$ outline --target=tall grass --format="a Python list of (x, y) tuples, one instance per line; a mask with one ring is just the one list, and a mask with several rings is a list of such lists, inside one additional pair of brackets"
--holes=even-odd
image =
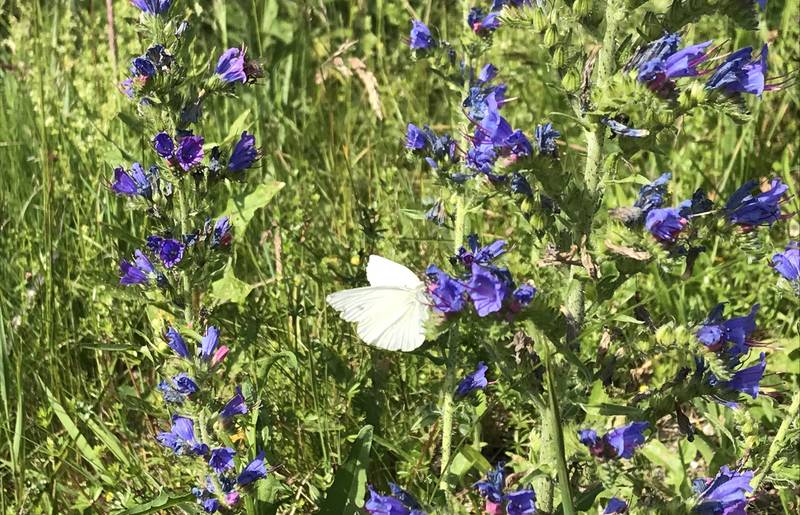
[[(449, 110), (441, 84), (409, 59), (403, 40), (412, 16), (460, 23), (460, 7), (446, 8), (446, 2), (338, 1), (179, 1), (180, 8), (202, 13), (192, 19), (209, 50), (244, 44), (263, 61), (267, 77), (238, 104), (251, 107), (244, 121), (264, 146), (264, 167), (247, 178), (252, 187), (269, 176), (287, 183), (272, 205), (259, 212), (235, 248), (236, 276), (256, 286), (246, 306), (219, 306), (229, 324), (222, 334), (238, 334), (235, 366), (259, 378), (266, 401), (259, 414), (268, 421), (265, 442), (274, 462), (281, 462), (293, 494), (286, 513), (311, 513), (362, 424), (375, 425), (372, 473), (374, 482), (395, 477), (433, 495), (437, 462), (434, 388), (444, 372), (420, 357), (397, 356), (366, 348), (324, 306), (324, 296), (332, 290), (361, 283), (365, 257), (376, 251), (422, 268), (428, 261), (445, 257), (452, 246), (434, 226), (420, 222), (421, 200), (432, 201), (437, 193), (425, 171), (402, 158), (403, 129), (408, 121), (446, 123)], [(152, 158), (127, 102), (115, 88), (127, 68), (127, 57), (141, 52), (127, 1), (112, 2), (117, 63), (108, 38), (105, 0), (0, 0), (0, 343), (0, 505), (5, 513), (108, 512), (134, 498), (146, 499), (178, 483), (179, 471), (168, 469), (153, 439), (160, 407), (152, 390), (158, 379), (149, 314), (137, 309), (134, 295), (117, 287), (116, 262), (146, 234), (146, 224), (106, 190), (113, 165)], [(721, 114), (686, 118), (675, 145), (637, 156), (626, 167), (649, 178), (668, 168), (678, 177), (675, 196), (683, 199), (699, 186), (724, 194), (749, 178), (778, 174), (790, 185), (792, 196), (785, 211), (799, 211), (798, 121), (800, 98), (796, 88), (752, 102), (754, 122), (739, 126)], [(615, 307), (624, 315), (644, 303), (658, 319), (697, 322), (715, 302), (729, 300), (738, 310), (758, 300), (764, 307), (760, 321), (780, 350), (770, 362), (771, 382), (783, 393), (798, 388), (800, 311), (770, 286), (776, 281), (764, 262), (772, 247), (755, 246), (753, 266), (729, 265), (714, 248), (700, 258), (694, 276), (680, 283), (655, 273), (651, 282), (624, 286)], [(493, 51), (520, 104), (514, 125), (528, 128), (550, 116), (568, 126), (567, 105), (547, 84), (555, 81), (543, 56), (530, 53), (525, 33), (502, 32)], [(770, 63), (778, 73), (798, 69), (798, 1), (770, 2), (768, 26), (774, 30)], [(525, 414), (506, 414), (485, 430), (504, 434), (523, 453), (531, 420)], [(770, 434), (781, 424), (781, 411), (764, 401), (746, 417)], [(471, 228), (498, 235), (513, 232), (513, 224), (491, 214), (470, 219)], [(224, 101), (207, 107), (214, 126), (229, 127), (243, 114)], [(720, 28), (715, 18), (697, 25), (697, 37), (724, 30), (733, 43), (753, 43), (731, 25)], [(772, 229), (768, 242), (782, 243), (800, 233), (796, 219)], [(631, 182), (610, 186), (607, 206), (631, 203)], [(360, 59), (377, 80), (377, 89), (361, 80), (350, 57)], [(571, 151), (580, 151), (577, 135), (564, 131)], [(744, 416), (720, 412), (730, 428)], [(226, 134), (205, 132), (208, 141), (220, 141)], [(369, 99), (370, 93), (380, 99), (380, 115)], [(139, 153), (130, 157), (123, 152), (139, 143)], [(726, 292), (746, 292), (739, 298), (726, 297)], [(210, 199), (221, 210), (226, 199)]]

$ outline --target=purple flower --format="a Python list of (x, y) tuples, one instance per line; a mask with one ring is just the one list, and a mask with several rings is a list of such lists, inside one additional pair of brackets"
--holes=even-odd
[(688, 221), (680, 215), (679, 209), (673, 208), (661, 208), (651, 210), (647, 215), (645, 221), (645, 228), (659, 241), (663, 243), (674, 243), (677, 237), (687, 225)]
[(407, 507), (412, 510), (411, 515), (426, 515), (421, 509), (419, 502), (410, 493), (403, 489), (393, 482), (388, 482), (392, 496), (402, 502)]
[(464, 307), (466, 302), (464, 297), (465, 289), (463, 284), (446, 273), (434, 265), (430, 265), (425, 272), (432, 281), (428, 287), (428, 291), (433, 303), (433, 308), (442, 313), (455, 313), (461, 311)]
[(505, 278), (502, 277), (493, 270), (482, 266), (477, 263), (473, 263), (471, 269), (471, 276), (469, 281), (466, 285), (467, 292), (475, 307), (478, 316), (483, 317), (500, 310), (505, 299), (509, 291), (509, 286)]
[(743, 369), (735, 373), (729, 381), (718, 382), (718, 386), (743, 393), (748, 395), (755, 399), (758, 395), (760, 379), (762, 379), (766, 366), (765, 353), (761, 353), (759, 361), (756, 365)]
[(628, 508), (628, 504), (624, 501), (616, 497), (612, 497), (609, 501), (604, 511), (603, 510), (603, 515), (623, 514), (627, 512)]
[(777, 253), (771, 257), (771, 265), (777, 272), (787, 280), (794, 283), (800, 282), (800, 249), (797, 242), (788, 244), (783, 253)]
[(717, 68), (706, 83), (706, 89), (721, 89), (729, 94), (748, 93), (760, 96), (765, 90), (773, 89), (766, 85), (767, 61), (768, 49), (767, 45), (763, 45), (760, 57), (751, 61), (752, 47), (743, 48), (729, 55), (727, 59)]
[(504, 472), (505, 462), (498, 462), (494, 469), (489, 471), (485, 480), (479, 481), (473, 484), (473, 487), (478, 489), (480, 496), (493, 503), (498, 504), (502, 503), (504, 498), (505, 470)]
[(439, 163), (447, 160), (451, 163), (455, 163), (459, 160), (456, 154), (456, 142), (447, 134), (440, 136), (436, 135), (427, 125), (421, 129), (413, 124), (408, 124), (406, 139), (406, 147), (414, 152), (421, 155), (427, 155), (426, 160), (433, 169), (439, 168)]
[(215, 72), (220, 79), (227, 83), (239, 82), (244, 83), (247, 81), (247, 75), (245, 71), (245, 50), (237, 48), (228, 48), (220, 57), (217, 64)]
[(159, 236), (152, 235), (147, 238), (147, 243), (148, 247), (152, 252), (157, 253), (165, 268), (169, 269), (180, 263), (183, 257), (185, 245), (177, 240), (169, 238), (163, 238)]
[(468, 13), (467, 22), (468, 26), (472, 29), (474, 33), (482, 37), (488, 36), (498, 28), (500, 27), (499, 13), (495, 12), (490, 12), (484, 16), (483, 10), (477, 7), (473, 7)]
[(479, 146), (481, 147), (471, 147), (468, 151), (466, 157), (466, 165), (470, 168), (487, 175), (493, 174), (492, 173), (495, 162), (497, 159), (497, 155), (492, 147)]
[(516, 304), (517, 304), (521, 307), (527, 306), (533, 299), (536, 293), (536, 288), (532, 286), (527, 284), (523, 284), (515, 290), (512, 295)]
[(152, 195), (152, 187), (150, 179), (155, 173), (152, 167), (149, 173), (145, 172), (141, 164), (137, 163), (132, 163), (130, 174), (121, 167), (114, 168), (114, 181), (111, 186), (112, 191), (119, 195), (132, 196), (138, 195), (149, 199)]
[(165, 402), (177, 404), (182, 404), (186, 398), (197, 392), (199, 388), (195, 382), (185, 373), (180, 373), (173, 377), (169, 383), (166, 381), (161, 381), (157, 387), (158, 390), (161, 391)]
[(488, 382), (485, 376), (488, 369), (488, 366), (482, 361), (477, 364), (476, 370), (470, 373), (461, 380), (457, 386), (455, 393), (456, 398), (461, 398), (465, 397), (474, 391), (485, 388), (488, 384)]
[(204, 149), (203, 151), (204, 139), (202, 136), (189, 135), (180, 139), (175, 154), (175, 158), (178, 164), (184, 171), (188, 171), (201, 162), (204, 156)]
[(172, 0), (130, 0), (133, 5), (146, 13), (154, 15), (160, 15), (165, 13), (169, 10)]
[(168, 346), (172, 349), (181, 357), (189, 359), (190, 355), (184, 340), (178, 331), (174, 327), (170, 326), (166, 332), (165, 336)]
[(130, 70), (131, 74), (135, 77), (149, 78), (155, 75), (157, 71), (155, 64), (145, 57), (141, 56), (133, 59), (131, 63)]
[(560, 132), (554, 129), (551, 123), (544, 123), (546, 124), (536, 126), (534, 137), (538, 148), (539, 155), (557, 157), (558, 153), (556, 143), (556, 139), (561, 136)]
[(259, 157), (259, 152), (255, 145), (255, 136), (244, 131), (234, 148), (227, 166), (231, 172), (238, 172), (250, 168)]
[[(751, 307), (750, 313), (746, 316), (732, 318), (728, 320), (723, 320), (724, 304), (718, 304), (711, 312), (697, 332), (695, 337), (711, 351), (716, 352), (725, 352), (733, 357), (739, 356), (747, 351), (751, 343), (750, 336), (756, 329), (755, 318), (760, 306), (756, 304)], [(731, 344), (727, 349), (725, 344)]]
[(490, 112), (499, 110), (504, 105), (505, 101), (506, 85), (502, 84), (491, 86), (486, 85), (486, 82), (481, 80), (482, 78), (491, 79), (496, 71), (492, 64), (487, 64), (480, 73), (478, 81), (478, 85), (470, 87), (467, 95), (462, 104), (467, 111), (467, 115), (470, 120), (474, 122), (480, 121)]
[(595, 430), (587, 429), (578, 431), (579, 441), (587, 446), (592, 455), (609, 459), (624, 458), (628, 459), (631, 458), (635, 449), (643, 444), (645, 440), (643, 431), (649, 427), (649, 422), (634, 422), (625, 426), (613, 429), (599, 439)]
[(153, 139), (153, 146), (157, 153), (162, 157), (168, 159), (172, 157), (175, 150), (175, 145), (171, 136), (165, 132), (159, 132)]
[(120, 284), (125, 286), (137, 284), (149, 284), (151, 275), (155, 275), (155, 270), (149, 259), (137, 248), (134, 253), (134, 262), (132, 263), (124, 259), (120, 260)]
[(759, 192), (754, 196), (751, 192), (758, 186), (758, 182), (754, 180), (749, 181), (739, 188), (731, 197), (726, 205), (727, 217), (731, 223), (744, 226), (755, 226), (767, 224), (771, 225), (781, 217), (780, 203), (788, 188), (779, 178), (773, 178), (770, 182), (770, 190), (763, 192)]
[(412, 150), (424, 150), (428, 144), (428, 138), (424, 131), (412, 123), (407, 124), (406, 142), (405, 147)]
[(259, 479), (266, 477), (267, 471), (264, 459), (265, 457), (265, 452), (261, 451), (255, 459), (249, 463), (239, 475), (236, 482), (241, 486), (246, 486)]
[(694, 485), (698, 493), (698, 502), (692, 511), (704, 515), (743, 515), (746, 511), (747, 501), (746, 494), (752, 492), (753, 488), (749, 485), (754, 475), (752, 471), (739, 472), (730, 470), (727, 466), (722, 466), (715, 478), (708, 480), (695, 480)]
[(241, 387), (237, 386), (235, 395), (227, 402), (220, 412), (220, 416), (224, 418), (229, 418), (241, 414), (246, 414), (248, 411), (245, 401), (245, 399), (241, 391)]
[(498, 69), (492, 63), (488, 63), (483, 66), (478, 75), (478, 81), (481, 83), (485, 83), (490, 81), (494, 79), (498, 73)]
[(409, 47), (413, 50), (427, 50), (436, 46), (436, 42), (432, 36), (429, 28), (424, 23), (419, 20), (413, 20), (409, 38)]
[(234, 466), (234, 462), (233, 458), (236, 453), (235, 450), (229, 447), (225, 447), (223, 448), (217, 448), (212, 450), (208, 460), (208, 464), (216, 474), (221, 474)]
[(673, 79), (684, 77), (695, 77), (701, 74), (696, 68), (708, 58), (705, 49), (713, 42), (707, 41), (677, 51), (675, 47), (641, 64), (638, 68), (637, 80), (644, 83), (652, 90), (659, 93), (669, 94), (674, 90), (675, 86)]
[(413, 496), (393, 483), (388, 483), (393, 494), (389, 495), (382, 495), (375, 491), (371, 485), (368, 485), (370, 495), (365, 504), (364, 509), (371, 515), (427, 515), (420, 508), (419, 504)]
[(211, 324), (206, 330), (205, 335), (201, 338), (200, 357), (203, 361), (209, 361), (212, 357), (218, 344), (219, 338), (219, 329)]
[(714, 205), (705, 192), (701, 187), (693, 193), (692, 198), (682, 201), (678, 206), (679, 212), (682, 217), (687, 218), (698, 215), (702, 213), (708, 213), (714, 209)]
[(658, 178), (652, 182), (641, 187), (636, 201), (634, 207), (640, 209), (643, 215), (647, 215), (651, 210), (659, 208), (663, 205), (666, 196), (668, 192), (667, 185), (671, 177), (671, 172), (665, 172)]
[(211, 244), (212, 248), (216, 248), (229, 245), (232, 239), (231, 226), (229, 217), (225, 216), (221, 217), (215, 222), (211, 236)]
[(158, 433), (156, 439), (164, 446), (173, 450), (176, 454), (180, 455), (184, 454), (191, 455), (205, 455), (208, 451), (208, 446), (196, 439), (194, 432), (194, 427), (193, 420), (173, 414), (171, 431)]
[(535, 505), (536, 497), (535, 493), (533, 489), (523, 489), (506, 494), (506, 511), (507, 515), (528, 515), (536, 513), (536, 509)]

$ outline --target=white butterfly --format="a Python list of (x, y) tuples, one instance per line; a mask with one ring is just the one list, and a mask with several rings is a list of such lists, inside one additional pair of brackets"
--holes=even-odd
[(339, 312), (342, 319), (357, 323), (357, 334), (365, 343), (387, 350), (409, 352), (422, 345), (425, 339), (425, 325), (430, 316), (429, 301), (426, 295), (425, 284), (410, 270), (402, 265), (377, 255), (370, 255), (367, 267), (367, 276), (370, 286), (340, 291), (326, 296), (326, 302)]

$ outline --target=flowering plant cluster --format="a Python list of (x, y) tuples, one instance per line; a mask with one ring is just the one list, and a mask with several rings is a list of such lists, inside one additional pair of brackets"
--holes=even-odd
[[(412, 20), (407, 43), (415, 59), (426, 59), (435, 73), (460, 94), (447, 131), (438, 131), (441, 123), (407, 123), (404, 147), (429, 168), (445, 191), (426, 214), (428, 220), (453, 229), (456, 246), (450, 261), (455, 273), (431, 264), (427, 270), (430, 309), (447, 322), (448, 346), (442, 354), (447, 367), (442, 404), (442, 461), (440, 486), (449, 510), (459, 503), (451, 494), (452, 403), (488, 386), (487, 372), (498, 371), (497, 383), (515, 388), (543, 413), (537, 459), (556, 473), (539, 472), (534, 485), (508, 492), (503, 460), (475, 485), (487, 514), (524, 514), (540, 511), (576, 513), (573, 491), (589, 496), (598, 477), (572, 473), (566, 461), (586, 460), (562, 430), (571, 425), (570, 435), (594, 457), (601, 484), (588, 501), (603, 500), (604, 514), (628, 512), (630, 503), (646, 509), (659, 501), (638, 499), (629, 484), (615, 477), (641, 448), (663, 449), (661, 427), (665, 415), (673, 415), (683, 435), (693, 442), (693, 425), (683, 410), (695, 399), (709, 399), (735, 409), (741, 393), (757, 398), (766, 369), (766, 351), (752, 361), (751, 348), (765, 345), (756, 339), (756, 304), (747, 316), (724, 319), (722, 303), (692, 330), (657, 324), (643, 306), (637, 306), (635, 323), (648, 325), (653, 342), (666, 349), (663, 366), (677, 370), (675, 379), (631, 398), (628, 406), (601, 407), (571, 398), (572, 414), (561, 413), (559, 403), (569, 393), (592, 390), (591, 397), (606, 399), (615, 372), (601, 368), (613, 332), (598, 351), (597, 370), (577, 356), (590, 343), (580, 338), (588, 315), (588, 290), (594, 287), (593, 316), (610, 313), (603, 305), (623, 281), (646, 270), (629, 262), (653, 260), (651, 253), (607, 243), (608, 254), (595, 251), (605, 186), (628, 151), (641, 149), (696, 108), (713, 108), (745, 120), (747, 95), (760, 99), (763, 93), (781, 90), (790, 82), (768, 76), (768, 45), (763, 45), (756, 56), (750, 46), (726, 54), (726, 43), (715, 45), (712, 40), (683, 44), (685, 21), (649, 42), (639, 30), (640, 43), (622, 50), (623, 2), (610, 0), (604, 4), (605, 20), (599, 40), (594, 39), (597, 20), (589, 2), (578, 1), (570, 8), (538, 2), (506, 1), (465, 9), (466, 32), (460, 49), (420, 20)], [(782, 211), (790, 187), (779, 178), (747, 181), (717, 205), (724, 192), (707, 193), (703, 188), (676, 205), (670, 202), (671, 172), (643, 185), (632, 206), (611, 209), (611, 218), (649, 234), (658, 259), (687, 258), (687, 275), (694, 260), (720, 237), (728, 239), (779, 223), (791, 215)], [(499, 67), (481, 60), (505, 25), (539, 31), (586, 140), (583, 167), (579, 167), (571, 146), (559, 149), (560, 132), (546, 121), (528, 134), (513, 125), (508, 87), (498, 80)], [(474, 234), (460, 247), (467, 216), (487, 204), (496, 191), (518, 195), (516, 207), (537, 203), (538, 214), (521, 208), (522, 217), (544, 221), (529, 232), (534, 255), (544, 256), (538, 265), (560, 267), (561, 287), (516, 286), (510, 270), (495, 261), (507, 251), (505, 239), (482, 246)], [(671, 507), (699, 513), (744, 513), (759, 480), (741, 462), (735, 471), (723, 465), (714, 479), (695, 481), (695, 495), (669, 501)], [(373, 490), (365, 509), (370, 513), (412, 513), (419, 505), (393, 486), (393, 496), (382, 497)], [(771, 258), (770, 265), (800, 294), (800, 261), (796, 242)], [(488, 328), (492, 338), (513, 332), (498, 325), (516, 325), (512, 354), (491, 341), (475, 349), (475, 333)], [(456, 385), (454, 375), (463, 354), (485, 358)], [(515, 455), (516, 467), (523, 474), (535, 468), (536, 454), (532, 451), (527, 461)], [(692, 363), (668, 363), (676, 346)], [(738, 6), (735, 15), (755, 16), (754, 6)], [(479, 403), (480, 415), (462, 418), (476, 425), (487, 405)], [(575, 80), (572, 60), (583, 65), (579, 82)], [(555, 363), (584, 377), (554, 371)], [(558, 309), (549, 302), (563, 290)], [(561, 494), (560, 507), (553, 497), (556, 484)], [(603, 273), (611, 273), (613, 281), (600, 282)], [(643, 105), (650, 106), (652, 112), (638, 116)], [(604, 434), (588, 427), (611, 427)], [(520, 316), (514, 316), (534, 300), (538, 300)], [(584, 46), (571, 40), (579, 33)], [(589, 389), (587, 380), (602, 378)], [(620, 426), (620, 414), (629, 419)]]
[(246, 379), (237, 384), (227, 367), (233, 349), (224, 343), (226, 338), (211, 309), (204, 291), (228, 259), (235, 229), (229, 216), (214, 218), (203, 214), (210, 206), (201, 201), (221, 181), (241, 181), (260, 158), (254, 135), (244, 131), (229, 145), (209, 145), (200, 132), (204, 104), (214, 95), (228, 95), (259, 76), (257, 68), (247, 62), (244, 49), (230, 48), (204, 70), (189, 75), (189, 61), (185, 59), (191, 41), (189, 20), (179, 18), (176, 6), (169, 0), (131, 0), (140, 13), (140, 22), (152, 41), (159, 41), (130, 62), (131, 76), (120, 85), (151, 132), (147, 136), (151, 146), (151, 164), (147, 168), (139, 163), (114, 169), (111, 191), (145, 213), (153, 229), (130, 259), (124, 258), (119, 262), (120, 285), (138, 290), (146, 301), (167, 309), (162, 337), (173, 356), (163, 356), (162, 379), (156, 387), (171, 415), (163, 430), (152, 436), (174, 457), (177, 466), (190, 469), (199, 483), (188, 487), (205, 513), (236, 510), (243, 504), (243, 496), (255, 494), (257, 482), (271, 473), (264, 450), (256, 447), (257, 442), (237, 436), (255, 422), (244, 416), (258, 406), (256, 393)]

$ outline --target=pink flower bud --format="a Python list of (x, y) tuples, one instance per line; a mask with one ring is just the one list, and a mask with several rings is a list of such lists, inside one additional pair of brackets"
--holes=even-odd
[(229, 348), (224, 345), (218, 348), (215, 352), (212, 358), (211, 362), (211, 366), (214, 367), (222, 361), (229, 352)]

